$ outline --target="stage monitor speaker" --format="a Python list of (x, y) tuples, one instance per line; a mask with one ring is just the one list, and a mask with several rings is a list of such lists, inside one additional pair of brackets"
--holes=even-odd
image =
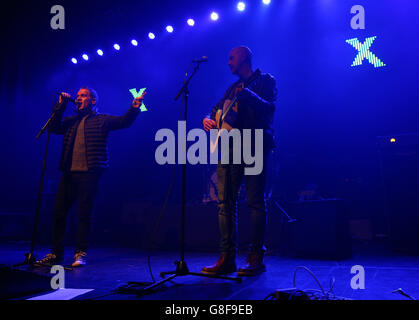
[(385, 199), (388, 210), (388, 215), (387, 219), (388, 223), (391, 248), (394, 251), (409, 254), (419, 254), (419, 150), (419, 133), (406, 134), (383, 137), (378, 137), (378, 143), (380, 159), (380, 164), (385, 194)]
[(0, 300), (21, 298), (33, 295), (38, 293), (52, 290), (50, 283), (52, 276), (48, 276), (29, 271), (25, 271), (18, 269), (12, 268), (8, 266), (4, 265), (0, 265)]
[(291, 216), (296, 219), (291, 228), (291, 252), (300, 257), (320, 259), (343, 259), (351, 257), (351, 246), (348, 221), (345, 210), (343, 200), (337, 199), (330, 199), (326, 200), (319, 200), (303, 201), (295, 203), (292, 207)]

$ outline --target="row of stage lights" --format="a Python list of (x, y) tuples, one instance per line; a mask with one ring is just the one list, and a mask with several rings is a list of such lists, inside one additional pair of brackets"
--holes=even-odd
[[(242, 1), (241, 1), (237, 3), (237, 10), (240, 11), (244, 11), (246, 8), (246, 3)], [(219, 15), (217, 12), (213, 11), (210, 15), (210, 19), (213, 21), (217, 21), (219, 19)], [(186, 22), (188, 26), (193, 27), (195, 24), (195, 20), (191, 18), (189, 18)], [(173, 26), (169, 25), (165, 28), (168, 33), (170, 33), (174, 32), (174, 30)], [(156, 38), (155, 34), (151, 32), (148, 33), (148, 38), (152, 40)], [(84, 52), (81, 56), (83, 60), (87, 61), (89, 60), (89, 56), (85, 53)], [(113, 46), (114, 50), (119, 51), (121, 47), (117, 42)], [(99, 48), (96, 52), (98, 56), (103, 56), (104, 52), (100, 49)], [(71, 60), (72, 64), (77, 64), (79, 61), (74, 56)], [(134, 46), (138, 46), (138, 41), (132, 38), (131, 43)], [(262, 0), (263, 5), (269, 5), (271, 1), (272, 0)]]

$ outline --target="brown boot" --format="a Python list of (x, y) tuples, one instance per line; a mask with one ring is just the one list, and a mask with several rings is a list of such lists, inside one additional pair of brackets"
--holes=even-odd
[(257, 275), (267, 270), (263, 262), (263, 254), (254, 253), (250, 253), (247, 258), (246, 261), (246, 265), (240, 268), (239, 269), (237, 274), (240, 276), (250, 276)]
[(223, 252), (217, 262), (213, 265), (204, 267), (201, 271), (201, 273), (211, 274), (216, 275), (226, 274), (236, 272), (237, 269), (235, 261), (235, 256), (231, 254), (224, 253)]

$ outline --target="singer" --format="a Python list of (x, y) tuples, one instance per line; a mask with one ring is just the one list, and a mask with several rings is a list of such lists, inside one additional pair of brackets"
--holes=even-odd
[[(130, 108), (123, 116), (116, 116), (98, 113), (98, 95), (94, 89), (87, 87), (82, 87), (77, 94), (77, 99), (73, 100), (68, 93), (61, 93), (58, 101), (54, 107), (54, 115), (48, 128), (52, 133), (64, 135), (60, 164), (60, 169), (62, 173), (58, 188), (53, 214), (53, 229), (52, 252), (39, 261), (38, 264), (49, 265), (61, 264), (64, 259), (64, 248), (63, 244), (65, 236), (67, 214), (74, 203), (78, 201), (78, 222), (73, 267), (78, 267), (86, 264), (86, 258), (87, 254), (91, 215), (100, 177), (108, 166), (108, 158), (107, 137), (110, 131), (129, 127), (136, 119), (145, 94), (134, 99)], [(69, 101), (77, 104), (77, 115), (62, 119), (64, 112)]]

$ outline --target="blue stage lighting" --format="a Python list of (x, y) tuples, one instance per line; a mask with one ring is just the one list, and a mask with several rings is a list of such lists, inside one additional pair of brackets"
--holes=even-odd
[(103, 51), (100, 49), (98, 49), (97, 52), (98, 55), (101, 56), (103, 55)]
[(137, 46), (138, 45), (138, 41), (134, 39), (133, 40), (132, 38), (131, 43), (133, 46)]
[(77, 62), (78, 62), (76, 58), (73, 57), (71, 60), (71, 61), (73, 64), (77, 64)]
[(270, 4), (271, 0), (262, 0), (263, 4), (268, 5)]
[(195, 22), (194, 20), (190, 18), (190, 19), (187, 20), (187, 24), (190, 26), (194, 26)]
[(113, 45), (113, 46), (115, 50), (120, 50), (120, 45), (116, 43)]
[(151, 32), (148, 34), (148, 37), (151, 39), (155, 39), (155, 34)]
[(219, 19), (219, 17), (218, 13), (214, 12), (212, 12), (210, 16), (211, 18), (211, 20), (215, 21)]
[(246, 4), (244, 2), (240, 1), (239, 3), (238, 1), (237, 8), (239, 11), (244, 11), (246, 6)]
[(82, 57), (83, 59), (87, 61), (89, 58), (87, 54), (83, 54)]
[(172, 26), (170, 25), (169, 24), (166, 28), (166, 31), (170, 33), (172, 33), (174, 30)]

